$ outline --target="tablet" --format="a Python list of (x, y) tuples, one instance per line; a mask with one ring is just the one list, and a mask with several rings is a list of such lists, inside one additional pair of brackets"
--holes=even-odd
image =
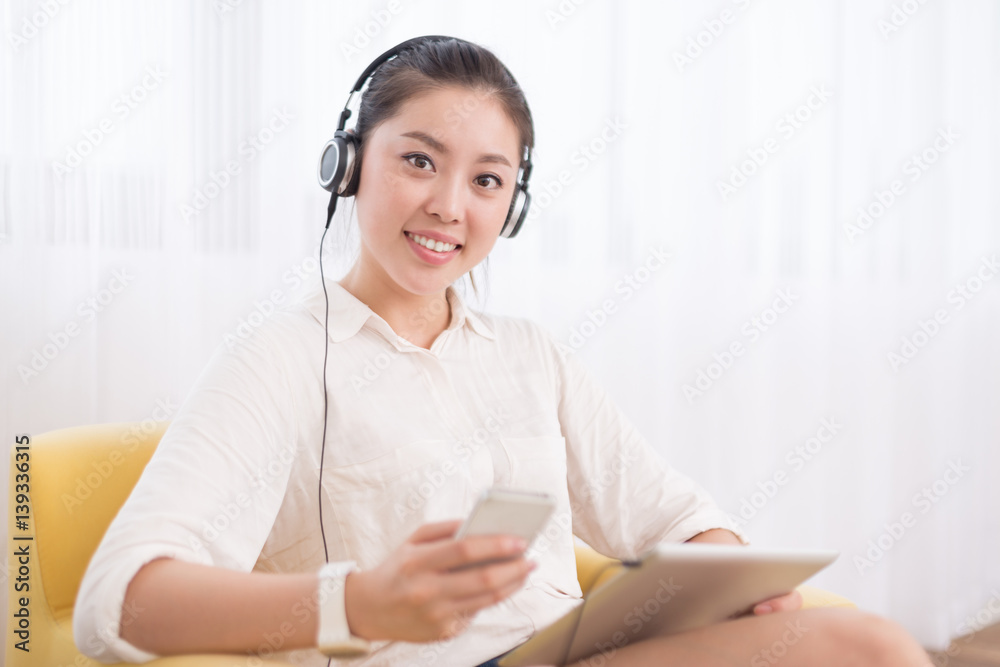
[(677, 633), (715, 623), (749, 612), (759, 602), (787, 593), (836, 559), (838, 553), (830, 551), (762, 548), (749, 546), (681, 543), (659, 545), (638, 562), (627, 566), (588, 595), (581, 604), (501, 659), (500, 667), (519, 667), (535, 664), (567, 664), (597, 653), (608, 653), (632, 642), (654, 636)]

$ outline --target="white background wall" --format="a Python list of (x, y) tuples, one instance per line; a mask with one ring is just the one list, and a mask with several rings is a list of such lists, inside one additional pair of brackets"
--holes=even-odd
[[(835, 548), (843, 556), (815, 581), (901, 622), (926, 645), (936, 647), (997, 617), (987, 610), (1000, 604), (1000, 493), (992, 482), (1000, 471), (1000, 280), (995, 280), (1000, 249), (1000, 7), (990, 0), (920, 3), (916, 0), (801, 3), (793, 0), (685, 2), (368, 2), (42, 2), (11, 0), (0, 8), (0, 345), (3, 351), (2, 439), (80, 424), (146, 419), (182, 399), (214, 348), (269, 301), (294, 298), (304, 278), (312, 278), (326, 200), (314, 177), (320, 147), (332, 134), (349, 86), (372, 58), (403, 39), (425, 33), (452, 34), (490, 46), (524, 86), (535, 120), (534, 217), (516, 240), (500, 240), (489, 262), (485, 310), (534, 318), (575, 347), (662, 455), (707, 486), (759, 544)], [(333, 276), (346, 271), (356, 239), (343, 206), (328, 243)], [(665, 266), (646, 272), (653, 248), (671, 254)], [(792, 304), (781, 315), (767, 310), (784, 293)], [(220, 174), (231, 161), (241, 170), (219, 188)], [(623, 289), (625, 275), (642, 282), (638, 290)], [(825, 419), (838, 425), (832, 438), (820, 428)], [(870, 210), (871, 222), (858, 226), (859, 208)], [(743, 354), (725, 357), (734, 342)]]

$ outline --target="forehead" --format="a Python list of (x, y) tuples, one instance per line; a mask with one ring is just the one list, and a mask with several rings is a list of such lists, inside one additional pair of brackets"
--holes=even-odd
[(397, 138), (406, 132), (419, 131), (429, 135), (452, 150), (478, 153), (485, 152), (502, 152), (515, 166), (520, 160), (520, 137), (516, 126), (495, 96), (482, 91), (461, 87), (432, 88), (413, 96), (401, 105), (397, 114), (383, 123), (375, 132), (387, 139)]

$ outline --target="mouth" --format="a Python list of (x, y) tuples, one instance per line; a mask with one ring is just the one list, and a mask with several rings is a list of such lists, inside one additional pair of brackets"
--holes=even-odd
[(405, 230), (404, 234), (415, 244), (426, 250), (441, 256), (446, 256), (453, 252), (462, 248), (462, 245), (442, 242), (422, 236), (413, 234)]

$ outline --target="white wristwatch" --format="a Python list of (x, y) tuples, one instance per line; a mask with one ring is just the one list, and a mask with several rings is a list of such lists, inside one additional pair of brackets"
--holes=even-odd
[(318, 593), (319, 627), (317, 641), (317, 647), (324, 655), (345, 658), (352, 657), (360, 657), (368, 654), (372, 648), (367, 640), (351, 635), (346, 615), (345, 598), (345, 582), (348, 574), (358, 569), (355, 563), (351, 561), (327, 563), (319, 570), (319, 589)]

